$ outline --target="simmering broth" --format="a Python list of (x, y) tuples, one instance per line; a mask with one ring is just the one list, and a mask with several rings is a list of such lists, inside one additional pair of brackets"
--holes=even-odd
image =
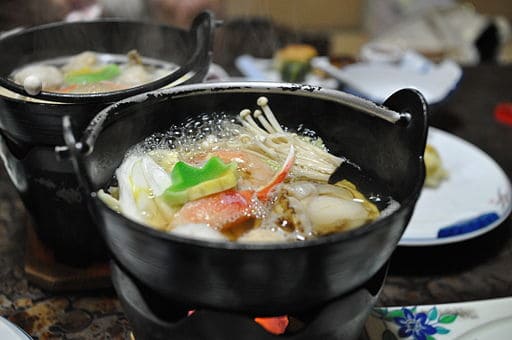
[(178, 66), (156, 60), (141, 57), (136, 50), (131, 50), (126, 56), (106, 54), (88, 51), (73, 56), (52, 59), (30, 64), (13, 71), (10, 76), (13, 81), (23, 86), (28, 94), (36, 94), (41, 91), (61, 93), (79, 93), (83, 94), (116, 91), (142, 85), (158, 79), (168, 74), (177, 68)]
[(236, 119), (220, 114), (205, 114), (179, 126), (172, 126), (165, 134), (155, 134), (130, 150), (115, 175), (115, 183), (107, 189), (98, 191), (99, 197), (110, 207), (129, 218), (150, 227), (181, 236), (216, 241), (251, 243), (285, 242), (300, 241), (353, 229), (370, 222), (398, 207), (398, 203), (377, 195), (366, 197), (348, 179), (330, 183), (331, 176), (346, 160), (329, 153), (321, 138), (312, 131), (304, 128), (293, 131), (280, 125), (270, 108), (267, 98), (261, 96), (257, 102), (259, 108), (253, 111), (244, 108)]

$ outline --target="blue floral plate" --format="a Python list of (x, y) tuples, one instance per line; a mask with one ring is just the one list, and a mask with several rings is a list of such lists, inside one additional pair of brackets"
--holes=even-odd
[(396, 307), (390, 308), (375, 308), (365, 326), (363, 337), (369, 340), (396, 340), (401, 339), (424, 340), (445, 340), (458, 339), (462, 340), (511, 339), (512, 335), (512, 297), (470, 302), (423, 306)]

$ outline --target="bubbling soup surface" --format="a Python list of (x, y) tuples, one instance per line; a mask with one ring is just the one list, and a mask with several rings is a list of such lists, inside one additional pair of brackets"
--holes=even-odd
[(125, 56), (106, 54), (88, 51), (73, 56), (54, 59), (30, 64), (13, 71), (11, 77), (14, 82), (25, 87), (26, 91), (30, 94), (36, 94), (40, 91), (63, 93), (75, 93), (80, 94), (108, 92), (122, 90), (152, 82), (168, 74), (178, 66), (159, 61), (143, 58), (133, 49)]
[(347, 179), (330, 185), (329, 178), (345, 160), (329, 153), (322, 140), (312, 131), (303, 129), (295, 132), (281, 126), (272, 112), (265, 97), (260, 97), (258, 101), (259, 109), (252, 111), (245, 109), (235, 118), (220, 114), (205, 114), (182, 125), (173, 127), (166, 133), (153, 135), (129, 151), (115, 174), (114, 185), (98, 192), (99, 197), (111, 208), (135, 221), (153, 228), (185, 237), (228, 242), (255, 243), (289, 242), (305, 240), (352, 229), (364, 225), (397, 208), (398, 204), (388, 198), (385, 202), (393, 202), (383, 212), (379, 211), (383, 198), (377, 194), (368, 199)]

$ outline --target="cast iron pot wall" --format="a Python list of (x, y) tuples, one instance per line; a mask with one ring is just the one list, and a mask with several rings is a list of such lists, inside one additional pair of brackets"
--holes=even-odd
[[(367, 113), (353, 103), (363, 101), (339, 92), (287, 84), (224, 83), (182, 87), (129, 100), (107, 109), (98, 115), (80, 143), (75, 144), (71, 132), (65, 132), (69, 153), (74, 157), (76, 168), (84, 185), (91, 193), (108, 183), (127, 149), (147, 136), (200, 113), (216, 111), (236, 115), (244, 108), (255, 108), (256, 99), (261, 95), (266, 95), (279, 121), (285, 126), (296, 127), (301, 124), (318, 132), (333, 153), (344, 156), (360, 166), (361, 170), (347, 164), (340, 167), (334, 177), (341, 178), (347, 177), (366, 193), (388, 193), (401, 203), (401, 207), (392, 214), (373, 223), (354, 230), (300, 243), (271, 245), (245, 245), (229, 243), (216, 243), (186, 239), (157, 231), (134, 222), (111, 210), (93, 194), (92, 204), (105, 240), (113, 256), (126, 271), (158, 293), (192, 309), (202, 306), (269, 315), (306, 309), (350, 291), (370, 278), (389, 258), (396, 246), (410, 218), (424, 180), (423, 154), (426, 136), (426, 105), (421, 95), (413, 90), (403, 90), (390, 97), (385, 105), (399, 112), (406, 112), (395, 124)], [(79, 151), (89, 151), (93, 151), (85, 159)]]
[[(37, 234), (46, 246), (53, 250), (59, 261), (75, 265), (84, 265), (107, 258), (106, 248), (92, 220), (86, 205), (86, 198), (80, 189), (70, 162), (66, 161), (59, 162), (55, 156), (54, 147), (63, 144), (62, 133), (62, 116), (73, 116), (74, 129), (79, 136), (95, 114), (114, 100), (129, 96), (130, 92), (122, 92), (110, 97), (75, 95), (70, 103), (37, 103), (0, 95), (0, 155), (11, 179), (18, 191), (27, 210), (34, 220)], [(61, 23), (42, 26), (27, 30), (0, 40), (0, 50), (11, 52), (3, 54), (0, 66), (0, 75), (5, 77), (15, 68), (35, 60), (75, 54), (88, 50), (112, 53), (125, 53), (134, 47), (144, 56), (175, 63), (183, 66), (172, 77), (187, 73), (192, 77), (183, 83), (201, 82), (206, 74), (211, 60), (211, 41), (213, 37), (213, 18), (208, 12), (198, 16), (190, 31), (149, 23), (122, 21), (108, 21), (77, 23)]]

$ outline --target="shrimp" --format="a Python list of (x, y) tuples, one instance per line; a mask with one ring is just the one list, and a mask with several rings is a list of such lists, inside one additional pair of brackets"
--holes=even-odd
[(227, 230), (241, 223), (246, 222), (252, 219), (263, 217), (265, 207), (271, 201), (272, 193), (276, 188), (280, 184), (286, 179), (293, 165), (295, 158), (295, 151), (291, 145), (289, 154), (283, 166), (277, 174), (265, 185), (256, 190), (239, 190), (231, 189), (196, 200), (186, 203), (176, 215), (172, 224), (174, 227), (181, 224), (190, 223), (204, 223), (216, 229), (223, 231)]

